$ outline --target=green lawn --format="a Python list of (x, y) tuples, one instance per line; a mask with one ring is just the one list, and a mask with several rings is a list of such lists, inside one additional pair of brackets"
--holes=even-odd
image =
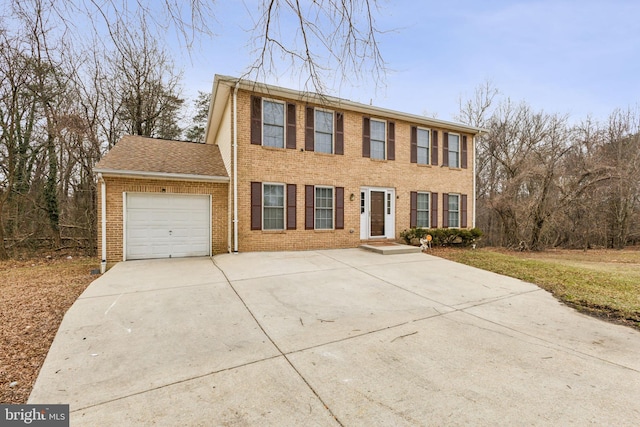
[(533, 283), (549, 291), (560, 300), (584, 312), (640, 329), (640, 250), (595, 250), (591, 251), (569, 250), (553, 250), (542, 252), (512, 252), (497, 248), (469, 249), (453, 249), (435, 248), (431, 254)]

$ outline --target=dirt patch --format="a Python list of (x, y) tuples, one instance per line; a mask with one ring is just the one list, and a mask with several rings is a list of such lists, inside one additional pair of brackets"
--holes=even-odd
[(100, 264), (95, 258), (68, 256), (61, 257), (42, 257), (24, 261), (13, 260), (0, 262), (0, 349), (0, 403), (20, 404), (26, 402), (55, 335), (65, 313), (81, 293), (97, 276), (90, 274), (92, 269)]

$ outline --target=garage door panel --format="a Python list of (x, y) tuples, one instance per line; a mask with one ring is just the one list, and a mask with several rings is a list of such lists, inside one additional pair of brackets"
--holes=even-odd
[(153, 194), (129, 193), (127, 197), (126, 214), (126, 253), (127, 259), (138, 259), (195, 256), (205, 256), (210, 254), (210, 196), (193, 195)]

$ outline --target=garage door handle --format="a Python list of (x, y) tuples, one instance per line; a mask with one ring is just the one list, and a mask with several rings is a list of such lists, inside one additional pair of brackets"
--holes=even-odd
[(169, 235), (173, 234), (172, 233), (171, 229), (170, 231), (169, 229)]

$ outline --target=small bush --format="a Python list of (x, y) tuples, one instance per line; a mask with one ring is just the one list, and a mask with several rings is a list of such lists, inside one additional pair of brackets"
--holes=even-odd
[(432, 245), (439, 246), (460, 246), (464, 247), (469, 246), (477, 241), (481, 237), (482, 233), (478, 228), (468, 229), (446, 228), (433, 228), (429, 229), (423, 228), (410, 228), (412, 229), (402, 231), (400, 235), (408, 245), (420, 246), (420, 239), (424, 238), (428, 234), (432, 236)]

